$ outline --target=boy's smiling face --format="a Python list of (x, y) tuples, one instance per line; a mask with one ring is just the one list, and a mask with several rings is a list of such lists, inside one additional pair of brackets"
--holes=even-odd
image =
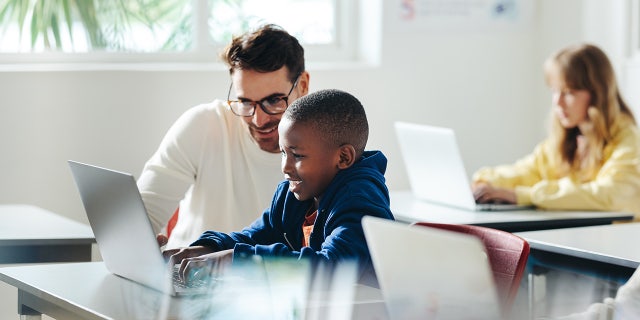
[(289, 189), (297, 199), (302, 201), (315, 198), (317, 207), (319, 199), (340, 169), (340, 148), (329, 144), (310, 124), (302, 123), (293, 123), (290, 119), (283, 117), (279, 126), (279, 142), (282, 155), (281, 168), (285, 177), (289, 182)]

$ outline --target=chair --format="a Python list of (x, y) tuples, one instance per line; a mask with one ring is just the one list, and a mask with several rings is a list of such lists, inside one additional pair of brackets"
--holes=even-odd
[(412, 224), (414, 226), (421, 226), (441, 229), (468, 234), (478, 237), (486, 247), (488, 257), (493, 274), (497, 287), (499, 298), (502, 304), (502, 308), (505, 313), (509, 312), (513, 304), (519, 288), (521, 280), (524, 274), (527, 260), (530, 250), (528, 242), (522, 238), (514, 234), (499, 230), (485, 227), (469, 225), (447, 224), (423, 222), (417, 222)]

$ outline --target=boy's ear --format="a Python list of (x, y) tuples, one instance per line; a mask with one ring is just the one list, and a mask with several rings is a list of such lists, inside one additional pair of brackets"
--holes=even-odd
[(348, 168), (353, 165), (356, 160), (356, 152), (354, 147), (350, 144), (345, 144), (339, 147), (339, 156), (338, 169), (342, 170)]

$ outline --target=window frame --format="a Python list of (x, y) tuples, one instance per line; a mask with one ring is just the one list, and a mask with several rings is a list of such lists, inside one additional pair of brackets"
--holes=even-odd
[[(210, 65), (216, 66), (221, 64), (218, 55), (226, 44), (216, 44), (210, 41), (207, 30), (208, 11), (206, 1), (192, 0), (195, 14), (194, 19), (194, 49), (187, 52), (165, 52), (143, 53), (107, 52), (64, 53), (60, 52), (26, 53), (0, 53), (0, 66), (14, 65), (23, 66), (42, 65), (57, 66), (63, 64), (81, 65), (88, 64), (95, 66), (106, 66), (115, 64), (126, 67), (128, 65), (134, 68), (142, 66), (146, 68), (173, 68), (177, 66)], [(348, 62), (357, 60), (357, 36), (359, 21), (357, 0), (332, 0), (334, 5), (335, 23), (335, 43), (327, 45), (316, 45), (304, 44), (306, 62)]]
[(635, 88), (640, 82), (640, 0), (623, 0), (623, 4), (620, 8), (620, 16), (627, 20), (621, 25), (623, 37), (620, 44), (620, 48), (622, 51), (622, 63), (620, 75), (622, 80), (620, 84), (622, 88), (624, 98), (630, 105), (637, 120), (640, 113), (640, 95)]
[(630, 25), (628, 37), (629, 57), (632, 60), (636, 61), (636, 63), (640, 63), (640, 0), (629, 0), (628, 4), (629, 8), (630, 16)]

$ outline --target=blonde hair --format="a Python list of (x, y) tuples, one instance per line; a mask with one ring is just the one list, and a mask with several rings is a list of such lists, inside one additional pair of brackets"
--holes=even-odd
[[(599, 48), (590, 44), (578, 44), (564, 48), (547, 59), (544, 64), (545, 76), (548, 84), (551, 76), (555, 74), (561, 77), (568, 88), (576, 90), (587, 90), (590, 94), (591, 100), (587, 113), (589, 126), (582, 126), (583, 132), (576, 128), (564, 128), (556, 117), (552, 117), (551, 138), (557, 151), (558, 160), (562, 165), (558, 173), (562, 176), (573, 174), (582, 181), (593, 180), (603, 162), (603, 150), (612, 137), (613, 127), (618, 117), (625, 115), (634, 123), (636, 123), (631, 110), (621, 97), (612, 65), (604, 52)], [(586, 137), (586, 154), (581, 158), (577, 156), (578, 147), (577, 140), (579, 133)]]

